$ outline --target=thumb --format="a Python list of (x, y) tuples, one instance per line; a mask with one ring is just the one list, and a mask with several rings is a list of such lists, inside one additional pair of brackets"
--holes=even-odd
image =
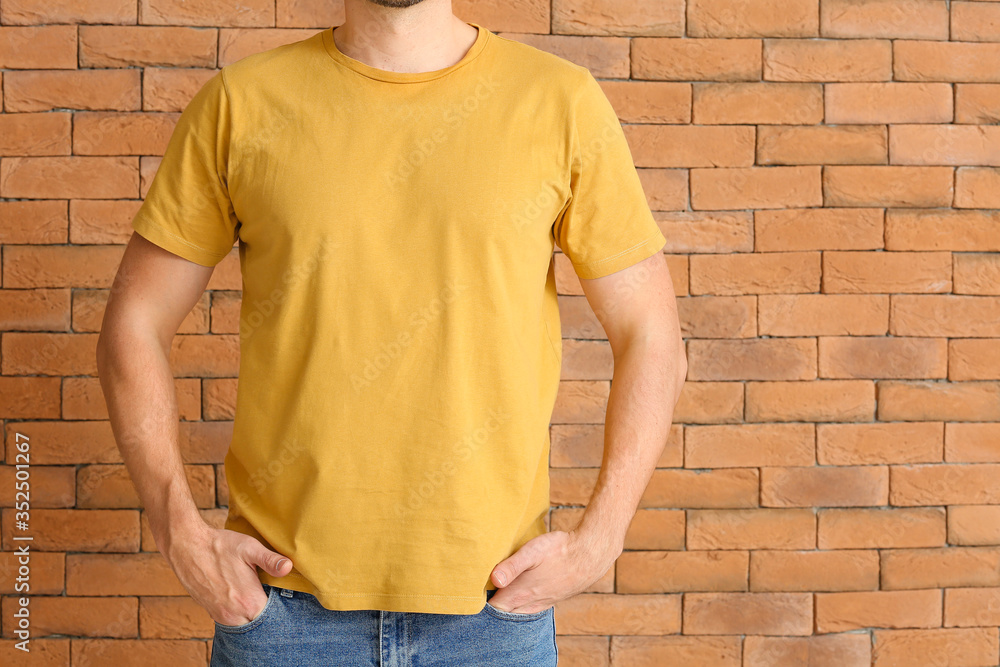
[(258, 566), (270, 574), (276, 576), (286, 576), (291, 569), (291, 562), (288, 558), (268, 549), (255, 540), (256, 546), (251, 547), (249, 559), (250, 563)]
[(502, 588), (506, 586), (510, 583), (518, 576), (532, 565), (531, 561), (525, 550), (521, 549), (516, 552), (496, 565), (491, 575), (491, 579), (495, 585)]

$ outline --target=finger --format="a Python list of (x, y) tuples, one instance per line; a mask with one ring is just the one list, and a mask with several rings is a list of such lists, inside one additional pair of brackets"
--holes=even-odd
[(288, 558), (268, 549), (259, 543), (257, 540), (251, 539), (252, 543), (249, 547), (248, 559), (250, 563), (258, 566), (273, 576), (285, 576), (291, 569), (291, 562)]
[(531, 550), (522, 548), (496, 565), (491, 574), (491, 578), (494, 584), (501, 588), (506, 586), (524, 571), (535, 565), (534, 557)]

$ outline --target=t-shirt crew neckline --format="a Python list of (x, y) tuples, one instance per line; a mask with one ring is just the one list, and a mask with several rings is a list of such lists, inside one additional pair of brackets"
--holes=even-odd
[(408, 83), (428, 81), (442, 77), (460, 68), (475, 59), (483, 50), (489, 39), (490, 31), (479, 24), (467, 22), (467, 24), (477, 29), (478, 33), (475, 41), (461, 60), (445, 68), (426, 72), (396, 72), (377, 68), (350, 57), (339, 50), (333, 37), (333, 32), (339, 25), (328, 28), (322, 32), (324, 46), (328, 54), (337, 62), (367, 77), (378, 80), (395, 83)]

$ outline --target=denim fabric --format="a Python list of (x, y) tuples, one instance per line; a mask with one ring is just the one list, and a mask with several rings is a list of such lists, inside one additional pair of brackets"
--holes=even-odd
[(488, 601), (496, 591), (487, 590), (487, 603), (479, 613), (470, 615), (394, 612), (376, 610), (332, 611), (321, 606), (315, 596), (303, 592), (262, 584), (269, 599), (258, 617), (243, 625), (231, 626), (216, 623), (210, 665), (214, 667), (317, 667), (321, 666), (394, 667), (550, 667), (557, 665), (558, 652), (555, 633), (554, 607), (530, 614), (511, 613), (492, 606)]

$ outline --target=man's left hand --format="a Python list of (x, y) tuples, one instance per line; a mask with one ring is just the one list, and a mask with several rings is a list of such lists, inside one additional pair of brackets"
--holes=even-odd
[(531, 539), (513, 554), (496, 565), (490, 577), (499, 590), (488, 602), (502, 611), (527, 614), (543, 610), (588, 588), (605, 574), (622, 552), (613, 544), (573, 531), (551, 531)]

